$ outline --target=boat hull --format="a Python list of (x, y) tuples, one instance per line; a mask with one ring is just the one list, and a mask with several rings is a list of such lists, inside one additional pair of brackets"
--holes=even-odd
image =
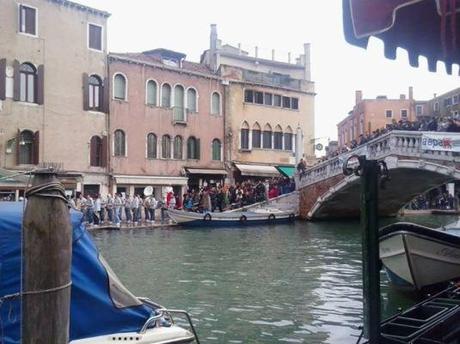
[(433, 229), (408, 223), (398, 223), (383, 228), (380, 233), (380, 257), (391, 283), (398, 287), (405, 289), (414, 289), (418, 290), (441, 283), (456, 279), (460, 277), (460, 238), (454, 235)]
[(193, 227), (203, 227), (210, 226), (214, 227), (219, 226), (241, 226), (265, 224), (294, 221), (295, 219), (295, 214), (286, 212), (253, 212), (249, 211), (245, 212), (233, 212), (211, 213), (197, 213), (178, 210), (168, 210), (168, 214), (178, 225)]

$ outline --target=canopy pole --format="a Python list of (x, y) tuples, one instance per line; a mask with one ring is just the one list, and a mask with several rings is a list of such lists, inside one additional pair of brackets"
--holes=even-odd
[(378, 225), (378, 198), (379, 176), (380, 167), (376, 160), (367, 160), (365, 156), (360, 156), (359, 159), (361, 171), (361, 216), (362, 238), (363, 281), (363, 287), (364, 333), (365, 337), (369, 339), (369, 344), (378, 344), (380, 336), (380, 323), (381, 319), (380, 308), (380, 273), (379, 254)]
[(54, 170), (34, 171), (32, 186), (26, 193), (28, 199), (24, 215), (23, 226), (23, 281), (22, 300), (23, 304), (22, 315), (22, 344), (28, 344), (44, 343), (51, 344), (67, 344), (69, 339), (69, 328), (71, 269), (72, 232), (68, 207), (66, 201), (64, 189), (57, 179)]

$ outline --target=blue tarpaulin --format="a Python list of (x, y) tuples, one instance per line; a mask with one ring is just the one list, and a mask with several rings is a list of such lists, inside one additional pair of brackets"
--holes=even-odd
[[(151, 307), (142, 304), (124, 288), (110, 269), (106, 266), (90, 236), (82, 224), (82, 213), (71, 211), (71, 220), (73, 229), (71, 306), (70, 323), (70, 340), (80, 339), (122, 332), (138, 331), (154, 311)], [(0, 202), (0, 297), (20, 292), (21, 266), (21, 241), (22, 203)], [(5, 344), (12, 343), (20, 343), (20, 324), (21, 320), (20, 307), (20, 299), (6, 300), (0, 307), (0, 342)]]

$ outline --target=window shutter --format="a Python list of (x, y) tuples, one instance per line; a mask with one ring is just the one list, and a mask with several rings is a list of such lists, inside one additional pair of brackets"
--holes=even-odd
[(89, 109), (89, 77), (87, 73), (83, 73), (82, 80), (83, 98), (83, 109), (84, 111), (88, 111)]
[(15, 146), (16, 152), (15, 150), (16, 160), (16, 165), (19, 165), (20, 163), (20, 144), (19, 146), (20, 138), (20, 131), (19, 129), (17, 130)]
[(33, 164), (38, 165), (39, 163), (39, 150), (40, 144), (39, 135), (39, 131), (37, 131), (34, 133), (33, 152)]
[(96, 136), (93, 136), (90, 141), (90, 166), (97, 166), (97, 161), (96, 157), (97, 153), (97, 140)]
[(102, 138), (102, 142), (101, 167), (107, 167), (108, 151), (108, 138), (107, 136), (103, 136)]
[(196, 139), (196, 159), (199, 160), (200, 160), (200, 139)]
[(20, 64), (18, 60), (14, 60), (13, 66), (14, 68), (14, 89), (13, 98), (15, 101), (19, 101), (20, 99), (20, 74), (19, 67), (20, 69)]
[(6, 59), (0, 59), (0, 100), (5, 100), (6, 96)]
[(109, 91), (110, 91), (108, 78), (105, 78), (103, 82), (102, 89), (100, 92), (100, 96), (101, 98), (99, 104), (101, 104), (102, 108), (102, 112), (107, 113), (108, 115), (109, 111), (110, 101), (110, 96)]
[(36, 103), (40, 105), (44, 105), (44, 65), (39, 65), (38, 68), (37, 72), (36, 97)]

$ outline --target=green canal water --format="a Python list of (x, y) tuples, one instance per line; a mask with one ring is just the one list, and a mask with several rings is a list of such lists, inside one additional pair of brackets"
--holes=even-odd
[[(361, 234), (358, 222), (318, 222), (314, 223), (300, 221), (292, 224), (210, 229), (174, 229), (103, 231), (94, 233), (95, 241), (103, 254), (125, 285), (137, 296), (147, 296), (166, 307), (187, 310), (191, 313), (202, 343), (355, 343), (360, 332), (359, 327), (362, 323), (361, 256)], [(413, 296), (401, 294), (388, 286), (386, 277), (382, 272), (382, 305), (384, 317), (395, 313), (398, 307), (406, 307), (417, 301)], [(454, 218), (429, 216), (403, 219), (433, 226), (452, 222)]]

